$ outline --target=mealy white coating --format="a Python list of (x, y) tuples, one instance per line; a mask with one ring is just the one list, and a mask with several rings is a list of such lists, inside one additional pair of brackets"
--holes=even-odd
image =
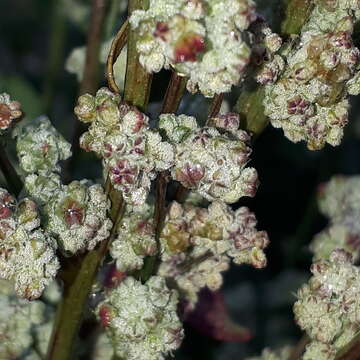
[(114, 188), (121, 191), (126, 202), (133, 205), (138, 205), (144, 203), (150, 190), (151, 181), (155, 178), (157, 171), (166, 170), (173, 165), (174, 154), (172, 145), (164, 141), (156, 130), (149, 127), (149, 118), (138, 110), (125, 104), (120, 104), (120, 98), (105, 88), (101, 88), (94, 97), (88, 94), (80, 97), (74, 112), (82, 122), (91, 122), (89, 129), (80, 139), (81, 147), (88, 151), (93, 151), (103, 159), (105, 176), (109, 176)]
[(258, 268), (266, 267), (266, 259), (263, 249), (267, 246), (269, 241), (266, 232), (256, 230), (256, 218), (247, 208), (243, 207), (234, 212), (230, 207), (220, 201), (215, 201), (206, 209), (189, 204), (181, 205), (175, 202), (171, 204), (160, 239), (162, 248), (162, 262), (159, 269), (159, 274), (175, 281), (181, 295), (187, 299), (190, 307), (194, 306), (197, 300), (197, 294), (201, 288), (206, 286), (212, 290), (218, 290), (222, 284), (222, 272), (228, 269), (231, 259), (237, 264), (250, 264)]
[(18, 128), (15, 134), (17, 138), (16, 148), (19, 159), (20, 166), (26, 173), (37, 173), (42, 172), (47, 173), (60, 170), (58, 161), (68, 159), (71, 155), (70, 145), (52, 125), (48, 118), (42, 117), (35, 120), (35, 123), (30, 125)]
[(162, 360), (167, 355), (180, 346), (183, 336), (182, 325), (177, 315), (177, 294), (175, 290), (168, 290), (164, 279), (158, 276), (153, 276), (144, 285), (132, 277), (128, 277), (106, 295), (105, 300), (98, 305), (96, 312), (99, 319), (103, 325), (110, 340), (114, 347), (116, 355), (126, 360)]
[(246, 66), (250, 59), (250, 49), (245, 39), (244, 32), (255, 19), (255, 3), (251, 0), (189, 0), (170, 1), (160, 0), (151, 0), (149, 10), (145, 11), (141, 10), (134, 11), (130, 19), (130, 23), (133, 29), (137, 29), (140, 35), (137, 44), (137, 49), (140, 54), (140, 62), (148, 72), (157, 72), (164, 68), (172, 67), (178, 72), (189, 77), (187, 87), (192, 93), (198, 90), (206, 96), (210, 97), (217, 93), (227, 92), (242, 79)]
[[(308, 284), (303, 285), (300, 289), (297, 294), (298, 299), (294, 306), (295, 319), (301, 328), (306, 331), (311, 340), (316, 343), (307, 347), (304, 359), (312, 359), (312, 356), (324, 348), (327, 355), (326, 359), (330, 360), (335, 359), (335, 352), (351, 341), (355, 334), (359, 329), (359, 317), (360, 303), (358, 299), (358, 294), (360, 290), (360, 269), (352, 264), (352, 259), (351, 254), (341, 249), (337, 249), (332, 252), (328, 260), (319, 260), (314, 263), (311, 268), (313, 275)], [(317, 343), (325, 344), (317, 348)], [(325, 359), (324, 355), (318, 359)]]
[(0, 278), (6, 279), (12, 281), (17, 295), (31, 300), (40, 297), (44, 289), (55, 277), (60, 266), (55, 253), (56, 249), (56, 243), (54, 238), (48, 233), (39, 228), (40, 224), (40, 220), (36, 205), (32, 200), (24, 199), (17, 205), (14, 198), (4, 189), (0, 189), (0, 237), (1, 241), (0, 250)]
[(335, 146), (340, 144), (343, 134), (343, 130), (348, 121), (348, 94), (359, 94), (358, 75), (357, 69), (359, 64), (360, 55), (359, 51), (353, 44), (351, 36), (357, 16), (355, 11), (360, 9), (358, 2), (333, 1), (329, 2), (317, 2), (308, 21), (302, 29), (300, 36), (291, 43), (287, 44), (281, 52), (286, 64), (284, 71), (275, 83), (266, 85), (264, 102), (265, 112), (274, 127), (283, 129), (285, 136), (294, 142), (305, 140), (309, 149), (314, 150), (320, 149), (327, 143)]
[(171, 176), (185, 187), (197, 192), (209, 201), (220, 200), (230, 203), (237, 202), (241, 196), (254, 196), (258, 185), (257, 173), (255, 169), (245, 167), (250, 159), (251, 149), (248, 145), (250, 138), (246, 132), (238, 129), (239, 125), (239, 118), (237, 114), (228, 113), (209, 120), (215, 126), (197, 127), (195, 118), (183, 115), (178, 116), (171, 114), (160, 115), (159, 124), (160, 130), (164, 131), (166, 135), (175, 148), (175, 165), (171, 169)]
[(60, 248), (65, 255), (71, 255), (81, 250), (92, 250), (99, 242), (104, 240), (109, 236), (112, 225), (111, 221), (107, 216), (107, 211), (110, 207), (110, 203), (105, 194), (102, 186), (98, 184), (92, 185), (88, 185), (86, 180), (80, 181), (74, 181), (68, 185), (63, 185), (53, 196), (45, 206), (45, 211), (47, 219), (46, 230), (55, 236), (58, 242)]

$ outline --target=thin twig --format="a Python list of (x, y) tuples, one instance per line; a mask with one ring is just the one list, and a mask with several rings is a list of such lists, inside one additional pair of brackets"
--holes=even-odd
[(300, 360), (301, 356), (303, 353), (307, 344), (308, 344), (310, 340), (308, 336), (307, 335), (303, 335), (301, 339), (299, 341), (295, 346), (291, 352), (289, 356), (288, 360)]
[(353, 339), (352, 341), (339, 351), (335, 359), (336, 360), (359, 360), (360, 358), (360, 333), (358, 333)]
[[(82, 81), (81, 82), (79, 91), (79, 95), (82, 95), (86, 93), (94, 94), (98, 86), (99, 76), (99, 66), (100, 68), (99, 55), (100, 47), (102, 39), (102, 30), (104, 21), (106, 4), (108, 0), (92, 0), (91, 21), (90, 19), (86, 50), (86, 58)], [(73, 155), (71, 159), (66, 162), (64, 166), (64, 174), (65, 182), (69, 181), (71, 173), (80, 150), (79, 139), (85, 127), (74, 117), (74, 124), (71, 142)]]
[(211, 118), (217, 116), (219, 112), (224, 98), (224, 94), (222, 93), (220, 94), (216, 94), (213, 98), (209, 108), (208, 118)]
[(115, 79), (114, 74), (113, 67), (117, 59), (125, 45), (127, 41), (128, 33), (128, 28), (129, 24), (128, 20), (126, 20), (116, 35), (111, 45), (111, 48), (107, 59), (106, 70), (106, 75), (109, 87), (112, 91), (119, 94), (120, 90), (117, 85)]
[(20, 177), (13, 166), (8, 157), (5, 149), (1, 143), (0, 145), (0, 168), (7, 183), (9, 190), (16, 196), (18, 196), (21, 191), (23, 187), (23, 183)]
[[(166, 214), (166, 196), (168, 177), (168, 171), (164, 171), (159, 173), (156, 179), (156, 196), (154, 214), (155, 237), (159, 254), (160, 246), (160, 237), (163, 227)], [(180, 104), (183, 95), (185, 90), (187, 79), (173, 72), (164, 99), (162, 109), (162, 113), (176, 113)], [(140, 271), (139, 276), (143, 282), (146, 282), (149, 277), (155, 272), (158, 264), (158, 256), (154, 255), (145, 259), (145, 263), (143, 269)]]

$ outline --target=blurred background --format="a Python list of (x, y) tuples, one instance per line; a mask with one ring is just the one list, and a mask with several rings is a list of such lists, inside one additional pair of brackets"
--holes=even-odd
[[(307, 246), (314, 235), (326, 225), (326, 219), (319, 214), (316, 203), (316, 192), (319, 184), (330, 179), (333, 174), (360, 174), (360, 126), (358, 117), (360, 102), (353, 97), (350, 120), (341, 146), (334, 148), (327, 146), (321, 151), (309, 152), (303, 142), (295, 145), (284, 137), (282, 131), (268, 126), (255, 142), (252, 165), (258, 170), (261, 183), (256, 198), (243, 200), (233, 207), (247, 205), (258, 217), (258, 228), (268, 232), (271, 242), (267, 251), (268, 265), (265, 270), (256, 270), (245, 266), (233, 267), (224, 275), (225, 281), (222, 292), (227, 310), (232, 321), (249, 329), (254, 336), (248, 342), (221, 341), (205, 331), (196, 320), (186, 324), (186, 337), (182, 349), (175, 354), (175, 359), (202, 359), (211, 360), (240, 359), (260, 353), (265, 346), (277, 348), (287, 344), (295, 344), (303, 334), (293, 322), (292, 306), (297, 288), (308, 279), (311, 256)], [(12, 98), (21, 101), (28, 121), (43, 114), (47, 115), (62, 134), (70, 141), (75, 120), (73, 109), (78, 93), (85, 54), (86, 36), (90, 15), (90, 1), (80, 0), (1, 0), (0, 5), (2, 17), (0, 23), (0, 92), (8, 92)], [(101, 51), (101, 61), (105, 62), (111, 39), (126, 18), (126, 0), (108, 0), (105, 22), (103, 29), (103, 45)], [(82, 151), (75, 160), (71, 177), (77, 179), (84, 178), (97, 179), (101, 177), (100, 161)], [(159, 111), (170, 74), (164, 71), (155, 76), (148, 114), (154, 117)], [(208, 103), (202, 96), (187, 94), (182, 102), (180, 112), (201, 117), (206, 111)], [(258, 9), (274, 27), (278, 26), (282, 5), (279, 0), (258, 0)], [(240, 89), (236, 89), (234, 93), (226, 97), (226, 105), (230, 110), (234, 105)], [(117, 77), (120, 84), (124, 65), (124, 56), (120, 56)], [(99, 86), (105, 85), (103, 64), (100, 70)], [(222, 301), (221, 296), (214, 301)]]

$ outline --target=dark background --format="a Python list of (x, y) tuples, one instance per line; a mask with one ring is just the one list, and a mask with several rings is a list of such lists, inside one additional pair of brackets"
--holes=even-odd
[[(227, 343), (216, 341), (202, 335), (193, 327), (186, 325), (186, 339), (182, 348), (176, 355), (176, 359), (242, 359), (246, 356), (259, 353), (266, 345), (274, 348), (290, 343), (295, 343), (301, 336), (301, 332), (294, 323), (291, 309), (297, 288), (310, 276), (308, 270), (311, 263), (311, 254), (307, 249), (312, 237), (326, 225), (326, 220), (318, 212), (316, 204), (316, 189), (320, 183), (326, 181), (334, 174), (358, 174), (360, 170), (360, 129), (358, 116), (359, 100), (352, 98), (352, 107), (343, 142), (339, 147), (326, 146), (322, 151), (309, 152), (303, 142), (295, 145), (284, 137), (282, 131), (268, 126), (255, 142), (252, 165), (258, 170), (261, 182), (257, 195), (254, 199), (243, 200), (234, 206), (247, 205), (255, 212), (259, 222), (258, 228), (268, 232), (271, 242), (267, 251), (268, 265), (263, 271), (244, 266), (231, 268), (225, 275), (223, 291), (228, 309), (234, 321), (251, 329), (255, 336), (247, 343)], [(62, 0), (14, 0), (10, 1), (0, 0), (0, 92), (6, 91), (23, 104), (27, 120), (45, 113), (68, 140), (75, 120), (72, 112), (78, 89), (77, 77), (64, 70), (64, 62), (73, 48), (85, 45), (90, 1)], [(94, 179), (101, 177), (99, 161), (81, 153), (75, 165), (74, 178), (86, 177)], [(156, 114), (170, 74), (163, 72), (155, 76), (150, 107), (151, 114)], [(189, 114), (203, 114), (207, 104), (203, 97), (186, 95), (180, 111)], [(258, 1), (260, 10), (274, 26), (278, 25), (281, 7), (278, 1)], [(112, 21), (107, 22), (107, 36), (112, 35), (123, 21), (125, 14), (118, 12)], [(237, 90), (228, 98), (230, 106), (235, 105)], [(118, 9), (123, 0), (117, 0)]]

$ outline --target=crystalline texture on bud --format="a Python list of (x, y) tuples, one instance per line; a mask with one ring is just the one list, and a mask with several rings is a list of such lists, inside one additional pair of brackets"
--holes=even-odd
[(58, 162), (61, 160), (65, 160), (71, 156), (70, 144), (65, 140), (51, 124), (49, 120), (45, 117), (40, 117), (34, 124), (18, 129), (16, 133), (17, 139), (16, 148), (21, 168), (28, 173), (37, 173), (42, 172), (47, 173), (60, 170)]
[(7, 93), (3, 93), (1, 94), (0, 95), (0, 135), (11, 126), (12, 122), (22, 116), (21, 105), (20, 103), (16, 101), (12, 101)]
[[(306, 331), (313, 343), (308, 346), (303, 359), (313, 359), (314, 354), (322, 349), (327, 356), (318, 357), (321, 359), (335, 359), (336, 352), (350, 341), (359, 329), (359, 309), (358, 294), (360, 290), (359, 284), (360, 276), (360, 270), (352, 264), (352, 259), (351, 254), (341, 249), (337, 249), (332, 252), (328, 260), (320, 260), (313, 263), (311, 270), (313, 277), (298, 291), (297, 295), (298, 299), (294, 306), (295, 319), (301, 328)], [(318, 342), (320, 346), (317, 347)]]
[(149, 72), (157, 72), (164, 68), (172, 67), (179, 73), (189, 77), (187, 85), (188, 89), (193, 92), (198, 90), (206, 96), (210, 97), (217, 93), (227, 92), (243, 78), (246, 66), (250, 59), (250, 49), (246, 41), (245, 31), (256, 17), (255, 12), (255, 3), (251, 0), (189, 0), (172, 1), (158, 0), (151, 0), (149, 10), (145, 11), (140, 10), (134, 11), (130, 19), (131, 26), (138, 31), (137, 49), (140, 54), (140, 63)]
[(24, 199), (15, 206), (15, 199), (5, 190), (0, 188), (0, 238), (1, 242), (0, 249), (0, 278), (11, 280), (14, 284), (15, 290), (18, 296), (31, 300), (39, 297), (42, 293), (44, 289), (54, 278), (59, 268), (59, 263), (55, 253), (56, 247), (55, 240), (50, 235), (39, 228), (40, 222), (36, 204), (32, 200)]
[(330, 2), (317, 2), (315, 7), (308, 21), (304, 26), (299, 38), (285, 46), (280, 53), (286, 61), (286, 67), (275, 83), (266, 85), (264, 102), (265, 112), (274, 127), (283, 129), (285, 136), (294, 142), (305, 140), (310, 151), (320, 149), (327, 143), (335, 146), (340, 144), (343, 134), (343, 130), (348, 121), (348, 94), (358, 94), (358, 76), (357, 69), (360, 57), (359, 50), (353, 44), (352, 39), (353, 27), (357, 16), (355, 11), (360, 9), (359, 2), (334, 1), (335, 6), (329, 6)]
[(342, 248), (351, 253), (356, 261), (360, 255), (360, 228), (358, 220), (360, 216), (360, 198), (359, 194), (360, 188), (360, 176), (335, 176), (327, 183), (321, 185), (318, 196), (318, 202), (320, 210), (323, 214), (329, 218), (329, 225), (315, 237), (311, 244), (311, 248), (314, 254), (315, 259), (324, 258), (328, 258), (333, 249)]
[(195, 118), (182, 115), (177, 117), (171, 114), (161, 115), (159, 125), (162, 130), (175, 147), (175, 164), (171, 171), (172, 177), (188, 189), (192, 189), (210, 201), (218, 199), (229, 203), (233, 203), (243, 196), (254, 196), (258, 185), (258, 179), (256, 169), (245, 167), (250, 159), (251, 150), (248, 144), (250, 137), (246, 132), (238, 129), (238, 114), (228, 113), (217, 118), (211, 119), (209, 122), (219, 127), (197, 127)]
[(169, 290), (166, 285), (164, 279), (158, 276), (153, 276), (144, 284), (143, 284), (131, 277), (127, 277), (117, 288), (113, 289), (106, 295), (105, 300), (98, 305), (96, 312), (99, 319), (103, 325), (110, 340), (113, 345), (116, 355), (127, 360), (158, 360), (165, 359), (166, 355), (179, 347), (183, 338), (183, 332), (181, 323), (178, 318), (176, 311), (177, 309), (177, 293), (173, 290)]
[(107, 218), (107, 214), (110, 204), (101, 186), (97, 184), (88, 186), (86, 179), (82, 181), (74, 181), (68, 185), (63, 185), (53, 196), (45, 206), (45, 211), (47, 218), (47, 224), (46, 229), (56, 237), (61, 250), (66, 255), (75, 253), (81, 250), (91, 250), (101, 241), (108, 238), (112, 224), (111, 220)]
[(120, 103), (120, 98), (105, 88), (101, 88), (94, 97), (88, 94), (80, 97), (75, 112), (81, 121), (92, 123), (86, 133), (80, 138), (80, 146), (87, 151), (93, 151), (103, 159), (104, 169), (104, 175), (109, 177), (114, 187), (122, 192), (125, 202), (134, 205), (140, 205), (144, 203), (150, 190), (151, 181), (156, 177), (156, 171), (168, 170), (173, 164), (173, 146), (167, 142), (163, 141), (157, 130), (149, 128), (149, 118), (134, 107), (129, 106), (124, 103)]

